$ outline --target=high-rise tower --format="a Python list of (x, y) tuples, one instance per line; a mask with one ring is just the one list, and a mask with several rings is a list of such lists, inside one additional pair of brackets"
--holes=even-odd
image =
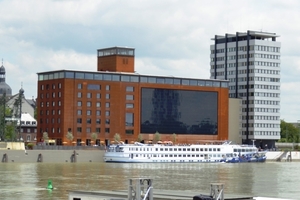
[(275, 147), (275, 141), (280, 139), (280, 51), (281, 43), (275, 40), (279, 36), (274, 33), (261, 32), (255, 31), (247, 31), (246, 33), (226, 34), (222, 36), (217, 35), (213, 38), (214, 42), (210, 47), (211, 52), (210, 56), (211, 60), (210, 78), (214, 79), (229, 80), (229, 98), (242, 98), (242, 137), (243, 143), (252, 144), (252, 141), (255, 140), (255, 144), (262, 147), (266, 145), (270, 148)]

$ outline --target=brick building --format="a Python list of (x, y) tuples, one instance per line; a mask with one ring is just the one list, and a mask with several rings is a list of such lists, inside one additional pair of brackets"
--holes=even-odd
[[(125, 47), (113, 47), (97, 50), (98, 62), (97, 71), (85, 71), (63, 70), (43, 72), (38, 73), (38, 96), (37, 100), (38, 112), (38, 142), (42, 139), (43, 132), (47, 132), (50, 139), (55, 140), (57, 145), (61, 145), (65, 143), (77, 145), (91, 145), (94, 141), (98, 145), (102, 143), (109, 144), (114, 140), (114, 136), (117, 132), (125, 143), (136, 141), (140, 133), (144, 140), (153, 140), (154, 132), (159, 132), (162, 140), (171, 140), (175, 132), (177, 143), (194, 143), (201, 140), (228, 140), (228, 81), (196, 79), (179, 77), (153, 76), (137, 74), (134, 70), (134, 49)], [(66, 134), (71, 131), (74, 137), (73, 141), (68, 141)], [(91, 133), (97, 133), (97, 140), (93, 141)]]

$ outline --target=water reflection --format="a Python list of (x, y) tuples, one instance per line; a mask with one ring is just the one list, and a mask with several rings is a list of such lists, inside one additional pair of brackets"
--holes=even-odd
[[(225, 189), (225, 193), (255, 196), (263, 196), (299, 199), (300, 193), (296, 184), (290, 184), (299, 182), (300, 176), (298, 172), (299, 162), (290, 163), (286, 162), (282, 163), (275, 162), (273, 163), (243, 163), (239, 164), (203, 163), (150, 163), (136, 164), (132, 163), (128, 164), (104, 163), (63, 163), (59, 164), (37, 163), (28, 164), (12, 163), (0, 163), (0, 188), (1, 198), (6, 199), (67, 199), (68, 194), (68, 190), (127, 190), (128, 178), (136, 178), (145, 177), (154, 179), (154, 189), (173, 190), (186, 190), (191, 191), (191, 197), (196, 194), (202, 193), (209, 194), (210, 183), (217, 182), (224, 183)], [(46, 190), (48, 180), (52, 180), (55, 189), (52, 191)]]

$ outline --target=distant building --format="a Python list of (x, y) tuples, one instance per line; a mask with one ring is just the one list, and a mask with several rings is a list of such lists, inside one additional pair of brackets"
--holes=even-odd
[(247, 31), (246, 33), (226, 34), (223, 36), (216, 35), (213, 39), (214, 43), (210, 47), (211, 52), (210, 56), (211, 60), (210, 78), (213, 79), (229, 80), (229, 98), (242, 98), (242, 127), (241, 132), (243, 143), (251, 144), (255, 139), (255, 144), (262, 147), (266, 144), (269, 146), (275, 146), (275, 141), (280, 140), (280, 51), (281, 43), (275, 40), (279, 36), (274, 33), (251, 31)]
[(10, 97), (12, 95), (12, 91), (10, 86), (4, 81), (6, 81), (5, 79), (6, 73), (5, 69), (3, 65), (3, 62), (2, 65), (0, 68), (0, 97), (2, 97), (5, 93), (6, 97)]
[[(127, 143), (135, 142), (140, 134), (145, 141), (152, 140), (155, 132), (159, 132), (162, 140), (168, 140), (172, 141), (175, 133), (178, 143), (193, 143), (210, 140), (228, 140), (228, 81), (196, 79), (180, 77), (140, 75), (134, 72), (134, 49), (125, 47), (113, 47), (98, 50), (98, 71), (85, 71), (63, 70), (43, 72), (38, 73), (38, 95), (37, 99), (38, 115), (38, 141), (42, 141), (43, 132), (47, 132), (50, 139), (55, 140), (58, 146), (67, 143), (71, 145), (66, 136), (68, 132), (72, 132), (74, 139), (72, 144), (83, 145), (90, 145), (94, 142), (98, 144), (108, 144), (114, 142), (114, 136), (117, 132), (121, 136), (121, 140)], [(97, 140), (93, 142), (92, 133), (97, 133)]]

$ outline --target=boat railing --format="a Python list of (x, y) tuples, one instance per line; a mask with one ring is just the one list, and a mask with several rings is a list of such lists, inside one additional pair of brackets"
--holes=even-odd
[(146, 199), (150, 193), (150, 191), (154, 188), (152, 186), (147, 189), (149, 190), (147, 190), (145, 195), (144, 196), (143, 200), (147, 200)]

